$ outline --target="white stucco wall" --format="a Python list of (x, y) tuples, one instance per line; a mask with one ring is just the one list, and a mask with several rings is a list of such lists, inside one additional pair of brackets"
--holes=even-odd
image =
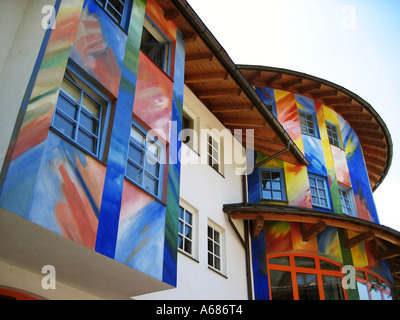
[(0, 47), (0, 125), (1, 129), (0, 134), (0, 168), (2, 167), (4, 159), (24, 94), (30, 78), (44, 37), (45, 31), (42, 27), (42, 19), (46, 16), (42, 12), (42, 7), (46, 5), (54, 5), (55, 0), (27, 0), (9, 1), (1, 0), (0, 5), (0, 37), (2, 45)]
[[(204, 161), (204, 164), (181, 164), (181, 176), (180, 195), (182, 203), (195, 211), (195, 220), (197, 224), (194, 237), (197, 241), (195, 255), (196, 260), (178, 252), (178, 265), (177, 288), (134, 298), (135, 299), (229, 299), (247, 300), (248, 296), (246, 281), (245, 251), (222, 209), (223, 204), (242, 202), (242, 192), (241, 175), (236, 174), (235, 169), (239, 165), (225, 163), (221, 174), (206, 163), (206, 146), (204, 137), (200, 137), (198, 152), (195, 152), (186, 145), (182, 144), (182, 157), (190, 158), (194, 163)], [(207, 228), (209, 220), (223, 229), (224, 248), (223, 255), (224, 261), (223, 276), (208, 268), (207, 249)], [(185, 88), (184, 103), (184, 108), (187, 112), (197, 116), (198, 129), (212, 129), (223, 130), (224, 126), (216, 118), (195, 96), (189, 89)], [(234, 222), (243, 238), (244, 229), (242, 220)], [(225, 153), (229, 153), (233, 147), (224, 142)], [(235, 140), (235, 148), (244, 148)]]

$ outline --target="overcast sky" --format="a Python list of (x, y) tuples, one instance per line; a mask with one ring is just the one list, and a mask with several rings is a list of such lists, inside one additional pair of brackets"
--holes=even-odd
[(249, 0), (245, 1), (233, 0), (188, 0), (189, 3), (236, 64), (250, 64), (284, 68), (305, 73), (322, 78), (342, 86), (358, 95), (369, 103), (378, 112), (389, 129), (394, 145), (394, 153), (390, 170), (382, 185), (374, 193), (374, 197), (380, 219), (380, 223), (400, 231), (400, 210), (397, 204), (400, 198), (400, 165), (399, 161), (400, 123), (400, 0)]

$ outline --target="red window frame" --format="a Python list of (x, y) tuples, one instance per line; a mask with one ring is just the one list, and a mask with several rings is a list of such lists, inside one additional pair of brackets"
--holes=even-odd
[[(373, 300), (372, 297), (371, 290), (376, 290), (380, 291), (381, 296), (381, 300), (385, 300), (383, 293), (384, 294), (391, 295), (391, 287), (387, 281), (377, 274), (367, 269), (363, 268), (358, 268), (357, 266), (356, 271), (360, 271), (364, 272), (365, 276), (365, 280), (357, 275), (356, 277), (356, 281), (364, 284), (367, 285), (369, 300)], [(371, 275), (377, 278), (380, 284), (384, 283), (385, 285), (388, 289), (386, 289), (383, 287), (379, 285), (377, 285), (375, 289), (371, 289), (372, 287), (372, 283), (369, 277)]]
[[(286, 253), (284, 254), (281, 253), (277, 254), (272, 254), (267, 256), (267, 264), (268, 276), (271, 280), (270, 274), (270, 270), (287, 271), (291, 273), (293, 296), (294, 300), (299, 300), (298, 286), (296, 274), (299, 273), (316, 274), (318, 283), (318, 288), (320, 300), (325, 300), (325, 295), (322, 276), (324, 275), (331, 276), (339, 277), (343, 280), (342, 265), (336, 262), (326, 258), (314, 255), (294, 253)], [(297, 267), (295, 264), (295, 257), (302, 257), (313, 258), (315, 262), (315, 268)], [(289, 257), (289, 266), (284, 265), (270, 264), (269, 261), (270, 258), (275, 258), (277, 257)], [(329, 270), (325, 270), (320, 268), (320, 261), (322, 260), (328, 262), (339, 267), (339, 271)], [(344, 297), (346, 301), (348, 298), (346, 290), (343, 287)], [(271, 298), (272, 296), (271, 283), (269, 283), (269, 292)]]

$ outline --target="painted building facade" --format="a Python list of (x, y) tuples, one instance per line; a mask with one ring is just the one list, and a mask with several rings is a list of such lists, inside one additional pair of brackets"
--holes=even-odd
[[(390, 298), (396, 286), (399, 233), (380, 226), (372, 194), (387, 172), (391, 158), (391, 140), (383, 122), (370, 106), (326, 81), (287, 71), (235, 65), (186, 1), (53, 0), (54, 16), (49, 10), (50, 26), (43, 23), (45, 2), (27, 1), (0, 5), (11, 32), (1, 53), (2, 128), (0, 194), (2, 246), (0, 264), (3, 271), (0, 279), (1, 295), (11, 295), (10, 290), (45, 299), (211, 299), (343, 299)], [(356, 267), (358, 285), (348, 290), (342, 290), (343, 265)], [(57, 290), (49, 290), (43, 287), (43, 267), (49, 265), (57, 271)], [(358, 111), (381, 137), (380, 141), (368, 141), (370, 133), (352, 122)], [(350, 99), (343, 101), (327, 101), (331, 96)], [(246, 166), (252, 169), (247, 176), (242, 173)]]

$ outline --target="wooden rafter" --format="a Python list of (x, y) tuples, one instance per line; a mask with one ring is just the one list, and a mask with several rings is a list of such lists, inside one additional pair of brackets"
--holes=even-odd
[(380, 260), (384, 260), (399, 256), (400, 256), (400, 247), (394, 247), (396, 248), (391, 248), (386, 250), (377, 252), (375, 255), (376, 259)]
[(264, 218), (262, 216), (258, 216), (254, 221), (253, 219), (253, 238), (258, 238), (262, 229), (264, 225)]
[(344, 247), (348, 249), (361, 244), (368, 241), (375, 239), (374, 233), (372, 232), (366, 232), (353, 237), (349, 239), (347, 231), (345, 231), (344, 234), (345, 235), (344, 242)]
[(301, 232), (303, 240), (303, 241), (307, 242), (314, 238), (316, 236), (326, 228), (326, 223), (322, 221), (320, 221), (308, 228), (306, 223), (302, 223), (300, 224), (301, 228)]
[(224, 72), (213, 72), (207, 73), (193, 74), (189, 74), (185, 76), (185, 83), (197, 83), (215, 81), (226, 80), (228, 77), (228, 73), (223, 71)]

